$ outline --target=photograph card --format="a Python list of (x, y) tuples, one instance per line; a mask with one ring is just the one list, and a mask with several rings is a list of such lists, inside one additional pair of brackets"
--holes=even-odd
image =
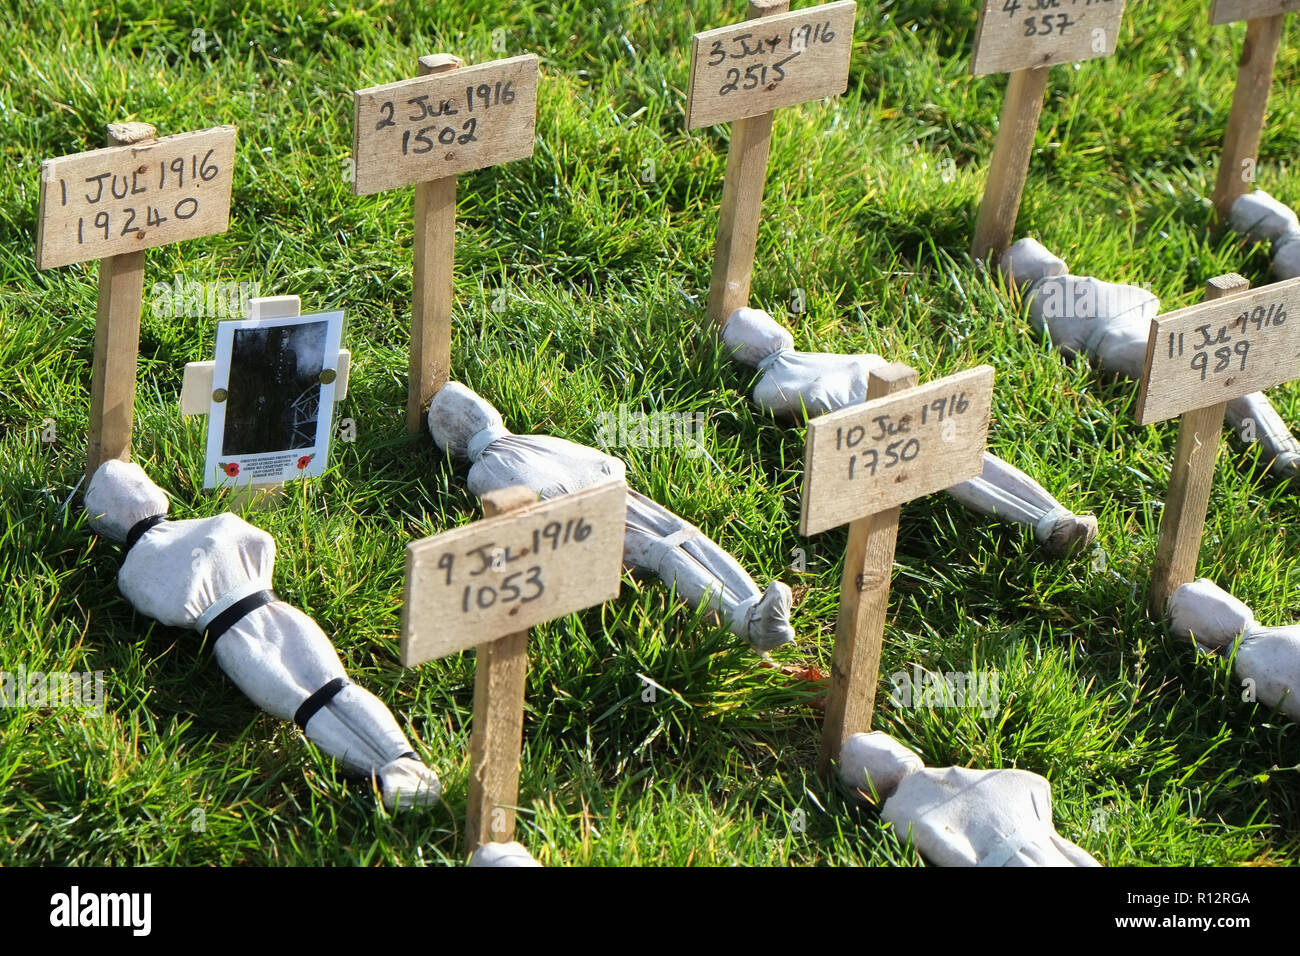
[(252, 319), (218, 323), (205, 467), (205, 488), (268, 484), (324, 474), (327, 464), (344, 315), (343, 311), (282, 318)]

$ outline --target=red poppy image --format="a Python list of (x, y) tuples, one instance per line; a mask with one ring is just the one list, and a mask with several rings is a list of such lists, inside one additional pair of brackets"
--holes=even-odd
[(237, 462), (223, 463), (218, 462), (218, 467), (221, 468), (228, 477), (236, 477), (239, 473), (239, 465)]
[(301, 456), (297, 462), (297, 468), (300, 470), (306, 468), (314, 457), (314, 452), (313, 454)]

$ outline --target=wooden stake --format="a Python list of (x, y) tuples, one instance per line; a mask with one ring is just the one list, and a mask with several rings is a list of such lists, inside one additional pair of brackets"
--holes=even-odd
[[(734, 310), (748, 304), (774, 113), (768, 113), (733, 121), (722, 195), (718, 235), (707, 309), (708, 317), (720, 328)], [(789, 8), (789, 0), (749, 0), (748, 19), (756, 19), (786, 12)]]
[[(144, 254), (142, 250), (100, 259), (98, 275), (98, 297), (91, 388), (91, 404), (87, 452), (86, 476), (88, 480), (102, 463), (111, 459), (130, 460), (140, 319), (143, 300)], [(108, 146), (120, 146), (144, 143), (156, 138), (156, 128), (146, 123), (109, 124)]]
[(986, 187), (977, 218), (971, 256), (977, 261), (996, 259), (1010, 246), (1013, 237), (1043, 103), (1050, 67), (1038, 67), (1014, 71), (1010, 74)]
[[(523, 725), (523, 713), (527, 666), (528, 631), (524, 630), (498, 639), (480, 647), (477, 654), (473, 713), (470, 746), (470, 773), (466, 830), (469, 852), (488, 842), (508, 842), (514, 839)], [(536, 494), (517, 486), (483, 495), (485, 516), (489, 518), (521, 509), (536, 502)]]
[[(1184, 413), (1181, 418), (1170, 482), (1160, 526), (1160, 537), (1153, 568), (1149, 604), (1152, 615), (1164, 618), (1169, 600), (1177, 588), (1194, 581), (1227, 403), (1216, 404)], [(1207, 285), (1206, 300), (1213, 300), (1245, 291), (1250, 285), (1243, 277), (1233, 274), (1212, 279)]]
[(1234, 201), (1251, 189), (1280, 42), (1284, 29), (1286, 13), (1248, 21), (1247, 30), (1213, 198), (1215, 213), (1218, 219), (1226, 221)]
[[(408, 432), (417, 433), (425, 430), (424, 413), (433, 396), (449, 379), (450, 372), (457, 178), (453, 176), (415, 184), (413, 290), (408, 402)], [(443, 73), (460, 67), (462, 61), (449, 53), (420, 57), (420, 75)]]
[[(842, 580), (830, 685), (824, 721), (818, 772), (825, 776), (839, 755), (843, 742), (854, 733), (869, 731), (871, 727), (896, 544), (900, 507), (895, 507), (851, 521)], [(870, 373), (867, 400), (883, 397), (917, 385), (918, 373), (904, 365), (893, 364)]]

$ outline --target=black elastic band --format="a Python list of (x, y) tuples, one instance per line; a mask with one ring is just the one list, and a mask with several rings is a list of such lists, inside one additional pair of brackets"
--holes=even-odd
[(166, 520), (166, 514), (157, 514), (140, 520), (133, 525), (128, 532), (125, 543), (125, 550), (129, 552), (143, 534), (158, 524)]
[(210, 622), (204, 632), (205, 639), (213, 641), (225, 634), (228, 630), (248, 613), (263, 605), (279, 600), (274, 591), (269, 588), (251, 594), (234, 603)]
[(316, 713), (330, 702), (349, 682), (346, 677), (337, 677), (330, 681), (306, 699), (296, 712), (294, 716), (294, 722), (301, 728), (305, 730), (307, 724)]

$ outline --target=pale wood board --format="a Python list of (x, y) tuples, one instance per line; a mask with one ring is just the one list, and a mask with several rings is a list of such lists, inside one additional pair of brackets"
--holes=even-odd
[(1267, 18), (1300, 10), (1300, 0), (1215, 0), (1211, 13), (1211, 24), (1220, 25), (1243, 20), (1254, 20)]
[(1109, 56), (1115, 52), (1124, 8), (1124, 0), (983, 0), (972, 58), (972, 74), (977, 75), (1011, 72)]
[[(840, 1), (784, 13), (762, 14), (762, 25), (748, 21), (695, 34), (693, 40), (687, 111), (687, 129), (695, 129), (771, 112), (778, 108), (843, 93), (847, 87), (856, 5), (852, 0)], [(754, 14), (758, 4), (751, 4), (751, 19)]]
[[(769, 112), (737, 120), (732, 126), (720, 209), (718, 233), (706, 312), (709, 318), (719, 330), (734, 310), (748, 304), (774, 116)], [(748, 12), (751, 19), (770, 18), (781, 15), (788, 9), (788, 0), (761, 0), (750, 3)]]
[[(1137, 420), (1141, 426), (1175, 417), (1187, 411), (1226, 402), (1300, 377), (1300, 277), (1168, 313), (1152, 320), (1144, 374), (1139, 388)], [(1276, 317), (1284, 309), (1287, 317), (1283, 324), (1256, 328), (1255, 317), (1266, 322), (1270, 308)], [(1247, 315), (1246, 330), (1243, 334), (1240, 316)], [(1207, 336), (1215, 340), (1212, 346), (1204, 346)]]
[(453, 176), (415, 186), (412, 312), (407, 411), (408, 432), (415, 434), (426, 430), (425, 414), (432, 397), (449, 380), (452, 342), (452, 308), (454, 297), (454, 261), (457, 181)]
[[(994, 371), (991, 366), (979, 366), (901, 393), (873, 400), (812, 419), (808, 424), (800, 533), (808, 536), (971, 479), (982, 472), (984, 451), (989, 427)], [(886, 427), (896, 429), (892, 434), (882, 434)]]
[[(457, 179), (454, 175), (415, 185), (414, 212), (412, 319), (408, 375), (407, 429), (410, 434), (421, 434), (426, 428), (426, 410), (433, 396), (450, 378), (455, 247)], [(461, 69), (462, 61), (452, 54), (436, 54), (419, 59), (421, 75), (438, 75)]]
[(1218, 220), (1226, 220), (1236, 199), (1253, 189), (1260, 143), (1273, 81), (1278, 52), (1284, 28), (1284, 16), (1279, 15), (1267, 18), (1251, 20), (1248, 25), (1238, 68), (1237, 78), (1213, 196), (1213, 203)]
[[(1160, 537), (1153, 565), (1149, 604), (1152, 613), (1159, 619), (1164, 617), (1169, 600), (1176, 589), (1195, 579), (1205, 520), (1227, 404), (1222, 402), (1203, 408), (1191, 410), (1182, 415), (1169, 485), (1160, 525)], [(1243, 277), (1233, 274), (1212, 279), (1206, 288), (1206, 299), (1212, 301), (1225, 299), (1248, 290), (1249, 284)]]
[[(452, 176), (467, 171), (531, 156), (534, 148), (538, 73), (538, 57), (529, 54), (427, 75), (354, 91), (354, 193), (361, 195)], [(489, 87), (487, 105), (478, 88)], [(473, 88), (472, 103), (467, 88)]]
[[(406, 555), (406, 588), (402, 621), (402, 661), (405, 667), (445, 656), (612, 599), (619, 594), (625, 531), (626, 487), (622, 482), (612, 482), (530, 506), (504, 517), (487, 519), (409, 544)], [(498, 571), (490, 567), (490, 556), (499, 549)], [(559, 528), (557, 535), (545, 535), (546, 528)]]
[(976, 222), (971, 256), (978, 261), (1000, 257), (1012, 241), (1037, 131), (1050, 69), (1044, 68), (1015, 71), (1009, 78), (986, 186)]
[[(101, 464), (110, 459), (129, 460), (132, 440), (140, 318), (143, 303), (144, 251), (139, 250), (105, 258), (99, 262), (97, 308), (90, 392), (91, 404), (86, 453), (86, 480), (90, 479)], [(109, 148), (120, 148), (153, 141), (157, 129), (144, 122), (108, 125)], [(38, 237), (38, 259), (41, 241)]]
[(236, 130), (234, 126), (221, 126), (199, 131), (172, 135), (141, 143), (109, 147), (44, 161), (41, 166), (36, 257), (38, 270), (135, 252), (173, 242), (224, 232), (228, 228)]
[[(508, 842), (514, 839), (527, 671), (528, 630), (523, 630), (503, 637), (480, 647), (477, 654), (470, 748), (470, 768), (467, 797), (466, 835), (471, 850), (488, 842)], [(527, 487), (512, 486), (484, 495), (483, 504), (486, 517), (494, 518), (516, 512), (531, 505), (536, 497)]]
[[(897, 537), (900, 509), (897, 505), (879, 513), (860, 518), (851, 522), (842, 577), (832, 666), (819, 755), (819, 774), (828, 775), (834, 761), (838, 760), (844, 741), (852, 734), (871, 730)], [(867, 399), (878, 399), (916, 386), (918, 373), (905, 365), (893, 364), (870, 374)]]

